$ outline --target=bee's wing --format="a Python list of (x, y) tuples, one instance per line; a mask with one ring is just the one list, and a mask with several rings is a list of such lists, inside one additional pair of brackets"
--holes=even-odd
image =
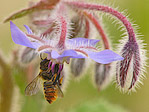
[(30, 83), (29, 83), (25, 89), (25, 95), (30, 96), (36, 94), (39, 90), (40, 80), (41, 80), (39, 75)]
[(59, 85), (57, 83), (56, 87), (57, 85), (58, 93), (58, 97), (62, 97), (60, 98), (64, 97), (64, 95)]

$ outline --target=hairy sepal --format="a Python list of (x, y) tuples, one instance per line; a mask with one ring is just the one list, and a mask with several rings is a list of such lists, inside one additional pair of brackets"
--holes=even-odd
[(132, 91), (136, 91), (136, 88), (139, 87), (139, 83), (143, 84), (142, 83), (141, 80), (143, 79), (144, 75), (143, 76), (144, 69), (146, 64), (145, 63), (146, 58), (144, 48), (143, 50), (144, 46), (142, 42), (143, 41), (138, 40), (134, 42), (127, 41), (121, 51), (122, 57), (124, 57), (124, 60), (117, 62), (116, 71), (116, 80), (120, 90), (125, 93), (128, 92), (128, 93)]

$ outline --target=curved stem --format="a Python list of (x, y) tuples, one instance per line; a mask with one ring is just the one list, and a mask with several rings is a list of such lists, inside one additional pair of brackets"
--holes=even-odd
[(87, 38), (89, 38), (90, 26), (89, 22), (86, 18), (85, 20), (86, 28), (84, 37)]
[(84, 15), (88, 17), (90, 20), (95, 26), (101, 36), (102, 39), (104, 44), (105, 49), (110, 49), (110, 47), (108, 39), (102, 27), (98, 21), (92, 14), (87, 12), (88, 11), (83, 11)]
[(101, 5), (91, 4), (84, 3), (80, 2), (72, 2), (74, 1), (70, 2), (65, 1), (64, 3), (68, 4), (69, 5), (74, 6), (78, 8), (86, 9), (93, 10), (103, 11), (104, 12), (109, 13), (116, 17), (123, 23), (127, 30), (129, 38), (129, 42), (130, 41), (136, 42), (136, 38), (135, 35), (134, 30), (131, 24), (124, 15), (123, 15), (119, 12), (115, 10), (110, 7)]

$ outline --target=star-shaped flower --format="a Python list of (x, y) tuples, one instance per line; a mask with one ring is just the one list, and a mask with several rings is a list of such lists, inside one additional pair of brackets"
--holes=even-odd
[[(76, 38), (70, 39), (66, 38), (65, 28), (62, 28), (62, 31), (60, 36), (59, 39), (52, 38), (39, 38), (39, 37), (34, 35), (29, 27), (25, 25), (25, 29), (26, 28), (28, 33), (26, 34), (19, 29), (14, 23), (10, 22), (11, 33), (13, 41), (17, 44), (35, 49), (38, 53), (47, 53), (49, 59), (54, 60), (59, 63), (63, 63), (64, 61), (69, 62), (69, 59), (72, 58), (89, 58), (99, 63), (106, 64), (110, 63), (114, 61), (123, 60), (123, 57), (110, 50), (104, 50), (99, 52), (97, 48), (96, 49), (96, 45), (99, 41), (100, 40), (92, 39), (80, 38)], [(64, 23), (65, 25), (65, 22), (63, 18), (61, 18), (63, 24)]]

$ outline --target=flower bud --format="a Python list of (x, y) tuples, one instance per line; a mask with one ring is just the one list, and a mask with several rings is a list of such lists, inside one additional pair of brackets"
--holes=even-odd
[(83, 71), (85, 67), (86, 61), (85, 59), (72, 59), (71, 66), (71, 70), (72, 74), (76, 77), (79, 77)]
[(94, 77), (95, 83), (98, 89), (101, 90), (105, 88), (111, 81), (110, 81), (112, 74), (110, 72), (111, 68), (110, 64), (104, 64), (96, 63), (95, 66), (95, 76)]
[(20, 52), (20, 54), (19, 58), (21, 59), (19, 59), (21, 63), (26, 64), (30, 63), (38, 54), (36, 53), (34, 49), (26, 47)]
[[(135, 41), (128, 41), (124, 46), (122, 50), (122, 57), (124, 57), (124, 60), (119, 61), (117, 64), (116, 75), (116, 79), (118, 84), (123, 91), (124, 92), (126, 92), (130, 90), (135, 90), (135, 88), (138, 82), (140, 82), (141, 75), (143, 62), (141, 61), (144, 60), (140, 58), (141, 54), (140, 55), (141, 49), (139, 47), (138, 43)], [(146, 58), (144, 57), (146, 56), (142, 57), (142, 58)]]
[(86, 27), (86, 23), (85, 19), (86, 21), (85, 17), (81, 16), (83, 15), (78, 12), (77, 13), (81, 14), (79, 15), (80, 16), (76, 15), (71, 18), (71, 24), (72, 22), (71, 27), (73, 29), (70, 29), (70, 34), (71, 32), (70, 38), (83, 37), (84, 37), (87, 25)]

